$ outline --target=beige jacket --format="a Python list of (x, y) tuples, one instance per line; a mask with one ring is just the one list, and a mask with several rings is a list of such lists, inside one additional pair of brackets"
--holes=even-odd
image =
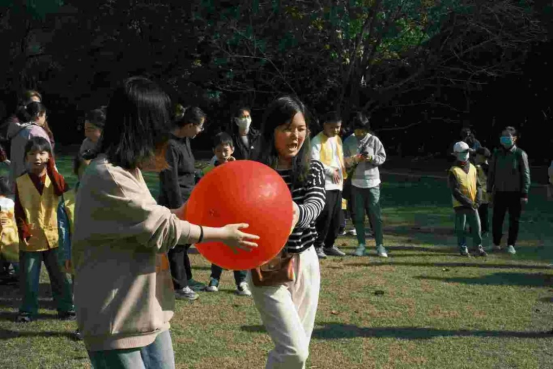
[(131, 172), (110, 164), (104, 155), (100, 155), (87, 169), (80, 183), (76, 202), (72, 257), (76, 275), (74, 290), (78, 324), (88, 350), (93, 351), (142, 347), (151, 344), (159, 333), (169, 329), (174, 307), (174, 292), (166, 252), (177, 245), (190, 243), (189, 237), (198, 237), (191, 230), (190, 224), (180, 220), (166, 208), (158, 205), (150, 193), (139, 169)]

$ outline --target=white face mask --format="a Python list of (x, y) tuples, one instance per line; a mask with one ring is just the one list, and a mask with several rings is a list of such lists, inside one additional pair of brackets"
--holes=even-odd
[(234, 118), (234, 120), (237, 125), (241, 130), (248, 131), (251, 124), (251, 117), (248, 117), (244, 118)]
[(470, 156), (468, 151), (466, 152), (457, 153), (457, 157), (459, 161), (464, 162), (468, 161), (469, 157)]

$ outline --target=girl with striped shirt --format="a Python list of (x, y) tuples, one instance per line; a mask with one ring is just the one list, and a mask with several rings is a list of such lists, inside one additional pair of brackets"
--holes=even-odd
[(300, 369), (305, 367), (317, 309), (320, 286), (320, 278), (319, 261), (313, 246), (317, 236), (315, 222), (325, 205), (325, 181), (323, 164), (318, 161), (311, 161), (306, 109), (302, 102), (292, 97), (283, 97), (274, 101), (266, 110), (262, 128), (262, 137), (265, 144), (259, 160), (277, 171), (289, 186), (294, 203), (294, 228), (285, 246), (285, 250), (294, 255), (295, 280), (278, 286), (256, 286), (250, 283), (254, 300), (263, 322), (276, 347), (269, 354), (266, 368)]

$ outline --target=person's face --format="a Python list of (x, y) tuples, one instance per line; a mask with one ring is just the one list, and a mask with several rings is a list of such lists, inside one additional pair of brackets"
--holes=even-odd
[(50, 157), (49, 151), (33, 150), (28, 152), (26, 156), (26, 161), (29, 168), (31, 172), (36, 173), (41, 173), (45, 169)]
[(194, 138), (204, 130), (204, 125), (205, 119), (202, 118), (200, 124), (195, 124), (189, 123), (191, 124), (186, 124), (183, 128), (183, 137), (188, 137), (193, 139)]
[(290, 159), (295, 157), (299, 152), (305, 140), (308, 131), (305, 119), (302, 113), (298, 112), (294, 116), (291, 122), (283, 124), (275, 128), (274, 134), (275, 140), (275, 147), (280, 158), (285, 159)]
[(42, 127), (43, 126), (45, 125), (46, 119), (46, 114), (44, 111), (43, 113), (39, 113), (39, 114), (35, 121), (36, 124)]
[(251, 118), (250, 112), (246, 110), (242, 110), (238, 117), (239, 118)]
[(480, 164), (485, 163), (486, 159), (486, 157), (485, 156), (480, 154), (476, 154), (475, 159), (476, 164)]
[(506, 130), (502, 132), (501, 139), (502, 140), (510, 139), (511, 140), (513, 145), (515, 144), (517, 140), (517, 136), (513, 136), (509, 131)]
[(97, 143), (101, 135), (102, 131), (101, 129), (93, 124), (87, 120), (84, 125), (85, 133), (85, 137), (92, 141), (93, 143)]
[(337, 122), (333, 123), (324, 123), (323, 127), (323, 131), (326, 136), (329, 137), (334, 137), (339, 135), (341, 130), (342, 122)]
[(358, 128), (354, 130), (354, 134), (358, 140), (366, 136), (368, 132), (364, 129), (363, 129)]
[(222, 163), (226, 163), (228, 160), (232, 155), (234, 151), (234, 149), (231, 145), (227, 144), (220, 144), (214, 149), (214, 153), (217, 158), (218, 162), (222, 164)]

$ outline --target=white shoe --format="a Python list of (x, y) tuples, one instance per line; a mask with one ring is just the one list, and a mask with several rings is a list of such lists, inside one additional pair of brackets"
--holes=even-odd
[(509, 245), (507, 249), (507, 252), (512, 255), (515, 255), (516, 253), (516, 251), (513, 245)]
[(237, 292), (236, 290), (237, 295), (242, 296), (251, 296), (252, 294), (249, 288), (249, 286), (246, 281), (242, 282), (237, 286)]
[(387, 258), (388, 256), (386, 250), (383, 245), (379, 245), (377, 248), (377, 253), (379, 257)]

